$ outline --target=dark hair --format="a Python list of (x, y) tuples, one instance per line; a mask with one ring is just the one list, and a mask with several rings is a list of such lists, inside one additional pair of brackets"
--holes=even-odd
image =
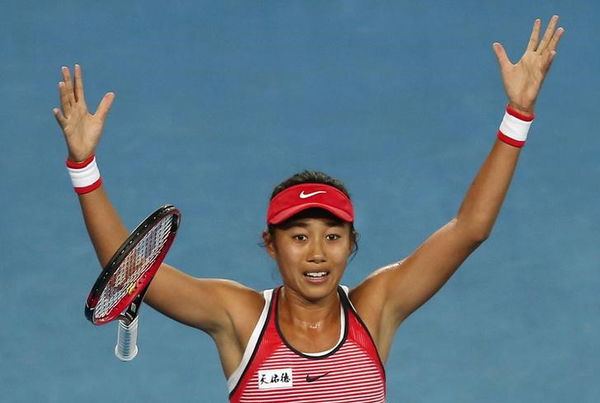
[[(275, 196), (284, 190), (292, 186), (305, 183), (318, 183), (333, 186), (341, 191), (350, 199), (351, 199), (350, 195), (344, 184), (339, 180), (332, 177), (322, 172), (305, 170), (304, 171), (297, 173), (275, 186), (270, 199), (272, 200)], [(354, 246), (351, 259), (354, 257), (358, 250), (358, 240), (359, 236), (354, 227), (354, 223), (350, 223), (351, 227), (350, 230)], [(267, 230), (271, 236), (274, 236), (275, 229), (279, 225), (268, 224)]]

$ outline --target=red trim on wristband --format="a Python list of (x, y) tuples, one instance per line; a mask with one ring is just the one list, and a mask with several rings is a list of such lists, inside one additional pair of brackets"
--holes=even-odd
[(516, 147), (521, 148), (525, 145), (525, 141), (519, 141), (505, 135), (499, 130), (497, 136), (499, 140), (505, 143)]
[(75, 187), (74, 189), (76, 193), (80, 195), (88, 193), (93, 191), (100, 187), (102, 184), (102, 178), (100, 177), (97, 181), (92, 184), (88, 186), (82, 187)]
[(90, 156), (85, 160), (81, 162), (75, 162), (68, 159), (67, 158), (66, 163), (67, 167), (75, 169), (80, 169), (85, 167), (90, 164), (93, 160), (95, 156), (95, 154), (93, 154)]
[(518, 119), (528, 122), (530, 122), (534, 120), (535, 116), (535, 114), (531, 115), (525, 115), (519, 112), (507, 105), (506, 110), (506, 112), (515, 117)]

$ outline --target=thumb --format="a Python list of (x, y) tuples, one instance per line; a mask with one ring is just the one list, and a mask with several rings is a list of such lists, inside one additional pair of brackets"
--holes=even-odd
[(508, 67), (512, 64), (508, 57), (504, 48), (500, 43), (496, 42), (492, 45), (496, 56), (501, 69), (503, 70)]
[(115, 97), (115, 95), (113, 92), (109, 92), (103, 97), (99, 104), (95, 114), (93, 115), (97, 116), (103, 121), (110, 110), (111, 107)]

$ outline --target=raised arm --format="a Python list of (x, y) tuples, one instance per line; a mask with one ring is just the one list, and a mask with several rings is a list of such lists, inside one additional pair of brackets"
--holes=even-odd
[[(197, 279), (183, 273), (163, 263), (145, 296), (145, 301), (164, 314), (183, 323), (199, 328), (213, 335), (230, 325), (229, 310), (230, 302), (249, 294), (251, 298), (254, 292), (230, 281), (220, 280)], [(67, 66), (62, 68), (62, 80), (59, 84), (60, 102), (62, 108), (52, 110), (63, 132), (67, 144), (69, 161), (78, 162), (89, 160), (94, 153), (101, 136), (104, 124), (115, 96), (111, 91), (103, 97), (94, 115), (89, 112), (85, 100), (81, 67), (76, 64), (74, 81)], [(80, 192), (78, 196), (85, 223), (100, 263), (103, 267), (128, 235), (128, 231), (108, 197), (100, 181), (96, 185)]]
[[(521, 148), (496, 139), (490, 152), (469, 188), (456, 216), (448, 223), (428, 238), (417, 250), (404, 260), (379, 270), (354, 290), (356, 301), (378, 298), (368, 305), (372, 316), (385, 319), (380, 323), (386, 323), (388, 333), (395, 330), (404, 319), (436, 293), (469, 255), (489, 236), (509, 187)], [(535, 102), (544, 79), (556, 52), (556, 48), (564, 30), (556, 27), (558, 16), (553, 16), (543, 36), (539, 41), (540, 21), (535, 21), (528, 45), (522, 57), (516, 64), (512, 64), (500, 43), (494, 43), (493, 48), (497, 56), (509, 104), (515, 114), (522, 117), (533, 116)]]

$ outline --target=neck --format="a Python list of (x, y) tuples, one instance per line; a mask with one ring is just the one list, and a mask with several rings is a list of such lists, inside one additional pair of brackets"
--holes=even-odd
[(340, 298), (337, 291), (317, 301), (309, 301), (290, 288), (282, 287), (279, 300), (279, 318), (297, 328), (315, 331), (321, 330), (325, 323), (336, 323), (339, 317), (340, 303)]

